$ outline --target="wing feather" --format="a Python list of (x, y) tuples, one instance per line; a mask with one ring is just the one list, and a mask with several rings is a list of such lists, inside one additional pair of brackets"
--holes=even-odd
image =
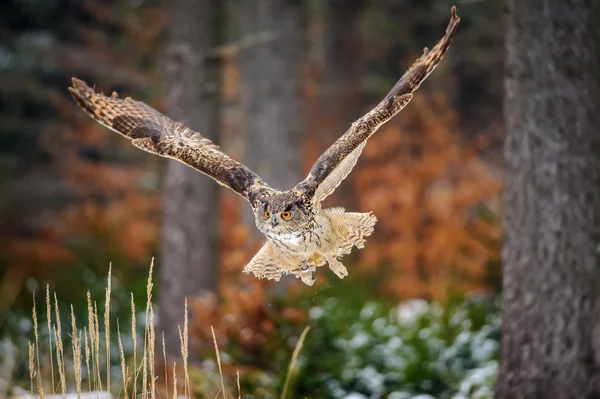
[(456, 13), (456, 8), (452, 7), (452, 15), (444, 36), (431, 50), (425, 49), (424, 54), (408, 69), (382, 101), (364, 116), (352, 124), (348, 131), (342, 136), (318, 158), (307, 177), (296, 186), (297, 190), (306, 192), (312, 195), (312, 201), (316, 204), (322, 201), (334, 191), (348, 175), (355, 165), (369, 137), (383, 124), (389, 120), (404, 108), (410, 101), (414, 93), (443, 58), (450, 46), (460, 20)]
[(73, 78), (69, 90), (78, 105), (89, 115), (101, 124), (131, 140), (133, 145), (143, 150), (157, 155), (174, 159), (186, 164), (211, 177), (220, 184), (231, 189), (252, 203), (256, 197), (267, 191), (273, 191), (260, 177), (243, 165), (223, 153), (217, 145), (197, 132), (169, 118), (145, 103), (128, 98), (122, 99), (114, 92), (110, 97), (96, 92), (81, 80)]
[(247, 265), (244, 267), (243, 272), (247, 274), (252, 273), (258, 278), (260, 279), (264, 278), (279, 281), (283, 272), (282, 269), (274, 255), (274, 249), (271, 241), (267, 241)]

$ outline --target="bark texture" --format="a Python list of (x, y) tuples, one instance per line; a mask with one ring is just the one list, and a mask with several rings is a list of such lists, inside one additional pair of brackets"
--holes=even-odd
[(505, 232), (501, 359), (496, 395), (498, 399), (526, 398), (580, 399), (600, 398), (600, 256), (600, 2), (592, 0), (567, 0), (551, 2), (539, 0), (508, 0), (506, 36), (505, 119), (506, 133), (505, 152), (506, 174), (503, 227)]
[(268, 34), (271, 40), (241, 49), (240, 60), (242, 82), (243, 130), (247, 141), (245, 159), (246, 165), (258, 174), (271, 186), (280, 189), (289, 189), (301, 180), (301, 139), (305, 129), (301, 90), (304, 42), (303, 25), (303, 2), (299, 0), (246, 0), (239, 3), (241, 31), (244, 38), (249, 38), (255, 35)]
[[(169, 160), (164, 178), (164, 208), (163, 212), (160, 262), (159, 317), (160, 329), (164, 330), (168, 356), (180, 356), (177, 325), (183, 325), (184, 307), (184, 298), (217, 291), (218, 263), (218, 186), (214, 181), (189, 167), (173, 160)], [(221, 0), (177, 0), (173, 2), (166, 49), (166, 71), (169, 82), (169, 90), (167, 100), (167, 115), (201, 132), (206, 137), (218, 143), (220, 127), (220, 104), (221, 66), (219, 57), (207, 57), (208, 52), (222, 43), (224, 5)]]
[[(320, 88), (321, 92), (321, 102), (317, 140), (319, 150), (324, 151), (348, 129), (352, 123), (362, 115), (362, 87), (364, 67), (362, 50), (361, 17), (365, 0), (327, 0), (325, 4), (324, 17), (323, 47), (324, 55), (323, 70)], [(353, 191), (349, 181), (340, 186), (332, 196), (333, 203), (352, 208)]]

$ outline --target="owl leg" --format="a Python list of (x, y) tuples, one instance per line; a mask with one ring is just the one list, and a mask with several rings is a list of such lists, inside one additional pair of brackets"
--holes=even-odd
[(346, 267), (338, 260), (333, 256), (329, 255), (326, 256), (329, 266), (329, 268), (341, 279), (342, 279), (349, 274)]
[(316, 268), (315, 266), (311, 266), (309, 267), (306, 260), (303, 260), (302, 263), (300, 270), (302, 271), (299, 274), (300, 279), (307, 285), (312, 286), (316, 280)]

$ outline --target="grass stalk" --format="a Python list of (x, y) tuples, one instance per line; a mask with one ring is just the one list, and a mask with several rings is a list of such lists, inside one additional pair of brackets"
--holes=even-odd
[(176, 362), (174, 362), (173, 365), (173, 399), (177, 399), (177, 386), (176, 367)]
[(292, 356), (286, 377), (285, 379), (281, 397), (279, 399), (286, 399), (291, 377), (295, 369), (296, 364), (299, 353), (303, 345), (303, 343), (307, 334), (310, 329), (310, 326), (306, 326), (302, 332), (294, 350)]
[(63, 352), (63, 348), (62, 339), (58, 333), (57, 327), (52, 330), (54, 331), (56, 347), (56, 358), (58, 366), (59, 380), (63, 399), (66, 399), (67, 390), (66, 381), (66, 377), (64, 371), (63, 356), (60, 354)]
[(29, 365), (30, 387), (31, 396), (33, 397), (34, 393), (34, 386), (35, 364), (35, 344), (34, 344), (30, 341), (28, 341), (28, 347)]
[(71, 311), (72, 333), (72, 338), (73, 360), (75, 379), (77, 394), (78, 399), (80, 399), (82, 390), (81, 388), (82, 384), (82, 373), (81, 364), (82, 366), (81, 347), (80, 337), (77, 330), (76, 321), (73, 306), (71, 303)]
[(105, 301), (104, 323), (105, 331), (106, 359), (106, 367), (107, 391), (110, 392), (111, 388), (111, 372), (110, 339), (110, 309), (111, 289), (111, 285), (112, 263), (109, 263), (109, 267), (108, 274)]
[(136, 315), (134, 297), (132, 292), (131, 294), (131, 330), (133, 341), (133, 358), (134, 372), (132, 394), (132, 398), (134, 399), (136, 398), (137, 384), (138, 371), (139, 369), (137, 365), (137, 336), (136, 319)]
[(164, 334), (164, 330), (162, 333), (162, 348), (164, 365), (165, 375), (165, 393), (166, 393), (165, 397), (169, 396), (168, 395), (169, 390), (168, 377), (168, 370), (167, 361), (166, 348)]
[(100, 341), (99, 322), (98, 309), (96, 301), (94, 301), (93, 313), (94, 325), (93, 323), (94, 329), (94, 339), (91, 344), (94, 346), (94, 350), (93, 355), (95, 355), (96, 370), (97, 376), (97, 385), (99, 386), (99, 390), (102, 392), (103, 388), (101, 376), (100, 359)]
[(128, 399), (128, 382), (127, 371), (126, 367), (125, 358), (122, 342), (120, 331), (120, 326), (117, 318), (117, 326), (118, 340), (120, 356), (120, 363), (122, 375), (123, 383), (122, 381), (124, 391), (124, 395), (125, 399)]
[(86, 367), (87, 373), (88, 387), (88, 391), (92, 390), (91, 386), (91, 382), (90, 361), (90, 350), (88, 340), (88, 334), (87, 329), (88, 328), (84, 327), (84, 340), (85, 348), (84, 346), (85, 353)]
[(222, 366), (219, 353), (218, 346), (215, 333), (212, 324), (211, 326), (211, 330), (213, 338), (213, 341), (215, 349), (218, 366), (220, 376), (221, 380), (221, 388), (223, 393), (223, 397), (226, 398), (226, 394), (225, 390), (224, 381), (222, 370)]
[(33, 294), (33, 311), (32, 315), (33, 319), (33, 323), (35, 342), (35, 350), (37, 362), (37, 379), (36, 377), (37, 382), (38, 392), (41, 399), (44, 399), (44, 394), (41, 377), (41, 369), (39, 353), (40, 349), (39, 344), (39, 330), (36, 305), (35, 294)]
[(150, 395), (151, 399), (155, 399), (156, 390), (155, 381), (156, 383), (155, 366), (155, 339), (154, 316), (153, 307), (154, 306), (150, 305), (150, 317), (149, 340), (149, 356), (150, 376), (150, 380), (151, 390)]
[(50, 369), (52, 389), (52, 394), (55, 395), (55, 390), (54, 369), (53, 357), (52, 348), (52, 335), (51, 314), (51, 309), (50, 292), (49, 285), (46, 285), (46, 298), (47, 322), (49, 345), (49, 353)]

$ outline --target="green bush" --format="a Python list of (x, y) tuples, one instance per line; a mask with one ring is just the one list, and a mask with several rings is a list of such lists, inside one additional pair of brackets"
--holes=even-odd
[(423, 398), (457, 399), (476, 398), (491, 398), (496, 377), (500, 324), (497, 304), (493, 298), (467, 298), (444, 307), (421, 300), (408, 301), (393, 309), (382, 303), (370, 302), (355, 310), (345, 308), (338, 298), (329, 298), (321, 305), (310, 309), (312, 328), (303, 348), (300, 359), (300, 370), (296, 380), (295, 390), (297, 397), (363, 399), (384, 397), (394, 399)]

